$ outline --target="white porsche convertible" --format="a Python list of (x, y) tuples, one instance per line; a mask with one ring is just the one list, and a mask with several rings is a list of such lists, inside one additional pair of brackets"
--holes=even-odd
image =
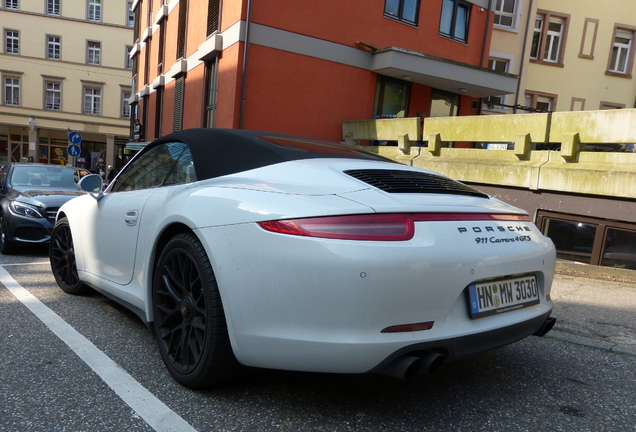
[(432, 372), (443, 363), (515, 342), (529, 335), (544, 335), (554, 326), (550, 293), (555, 267), (555, 248), (533, 223), (527, 213), (440, 174), (400, 164), (348, 146), (307, 138), (245, 130), (191, 129), (165, 136), (146, 146), (125, 167), (103, 192), (100, 176), (85, 176), (78, 186), (87, 193), (66, 203), (59, 211), (50, 246), (51, 268), (58, 284), (66, 293), (79, 294), (91, 287), (136, 312), (153, 331), (166, 366), (177, 381), (191, 388), (205, 388), (236, 376), (242, 366), (334, 373), (376, 372), (401, 377)]

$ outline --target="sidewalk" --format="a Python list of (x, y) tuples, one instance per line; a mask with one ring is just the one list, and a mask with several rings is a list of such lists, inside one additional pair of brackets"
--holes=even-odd
[(568, 262), (558, 261), (557, 272), (552, 289), (552, 296), (555, 306), (552, 316), (558, 319), (554, 328), (546, 337), (562, 340), (613, 352), (618, 352), (636, 356), (636, 271), (630, 270), (584, 265)]

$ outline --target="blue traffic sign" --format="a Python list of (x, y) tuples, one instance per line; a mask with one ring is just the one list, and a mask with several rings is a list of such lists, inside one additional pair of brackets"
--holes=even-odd
[(75, 144), (72, 144), (67, 147), (67, 151), (70, 157), (76, 157), (80, 155), (81, 151), (81, 150), (79, 146)]
[(80, 133), (75, 131), (71, 132), (69, 132), (68, 136), (68, 140), (70, 144), (77, 144), (81, 143), (82, 139), (82, 137)]

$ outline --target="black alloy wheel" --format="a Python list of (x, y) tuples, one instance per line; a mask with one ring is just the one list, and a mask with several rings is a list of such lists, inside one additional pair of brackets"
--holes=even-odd
[(16, 246), (14, 242), (8, 240), (6, 222), (4, 216), (0, 215), (0, 253), (7, 255), (16, 253)]
[(229, 380), (235, 376), (239, 368), (231, 347), (225, 318), (217, 283), (208, 257), (201, 243), (193, 233), (183, 233), (175, 236), (167, 243), (160, 256), (154, 273), (153, 294), (154, 332), (163, 360), (174, 379), (181, 384), (190, 388), (205, 388)]
[(49, 255), (52, 272), (60, 288), (67, 293), (76, 295), (85, 293), (88, 287), (80, 281), (78, 274), (73, 243), (70, 226), (67, 219), (63, 217), (58, 220), (55, 225), (52, 232), (49, 249)]

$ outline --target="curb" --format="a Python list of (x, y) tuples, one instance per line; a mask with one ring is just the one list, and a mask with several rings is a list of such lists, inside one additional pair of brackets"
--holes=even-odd
[(581, 263), (569, 261), (557, 260), (555, 273), (557, 274), (578, 277), (628, 283), (635, 285), (636, 289), (636, 270), (632, 270), (612, 267), (597, 266)]

